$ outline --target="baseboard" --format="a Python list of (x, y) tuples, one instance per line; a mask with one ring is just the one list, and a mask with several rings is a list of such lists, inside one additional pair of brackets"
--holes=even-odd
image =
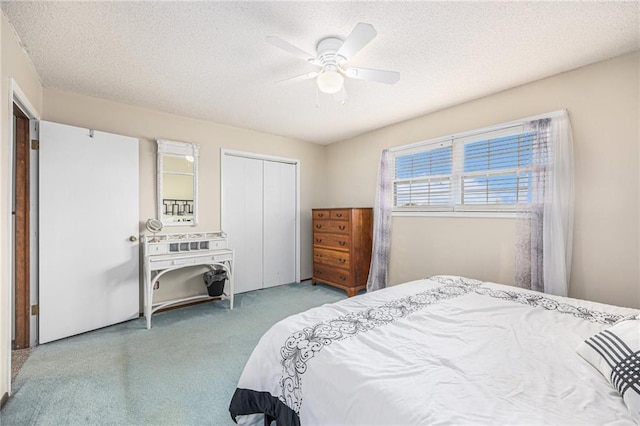
[(2, 409), (6, 403), (8, 399), (8, 393), (5, 392), (1, 399), (0, 400), (0, 409)]

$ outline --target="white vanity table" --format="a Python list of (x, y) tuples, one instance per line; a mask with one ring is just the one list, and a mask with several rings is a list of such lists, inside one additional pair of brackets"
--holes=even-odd
[[(144, 315), (146, 319), (147, 330), (151, 328), (151, 317), (154, 312), (168, 306), (201, 299), (229, 299), (230, 309), (233, 309), (234, 295), (233, 261), (234, 255), (233, 249), (228, 248), (226, 236), (223, 232), (194, 232), (192, 233), (183, 233), (165, 234), (153, 236), (142, 236), (143, 248), (144, 276)], [(160, 302), (153, 304), (153, 297), (154, 286), (161, 276), (171, 271), (194, 266), (206, 266), (212, 269), (223, 268), (227, 274), (227, 281), (222, 295), (218, 297), (212, 297), (208, 295), (200, 295)]]

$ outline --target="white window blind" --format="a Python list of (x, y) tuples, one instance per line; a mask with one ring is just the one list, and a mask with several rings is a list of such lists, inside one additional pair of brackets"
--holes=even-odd
[(400, 211), (514, 211), (519, 204), (529, 203), (532, 197), (531, 190), (532, 169), (535, 155), (536, 168), (545, 164), (546, 150), (540, 150), (535, 132), (525, 130), (522, 123), (497, 130), (461, 136), (454, 136), (446, 140), (438, 140), (412, 146), (406, 149), (399, 149), (394, 152), (394, 210)]
[(410, 207), (423, 206), (436, 206), (442, 209), (450, 204), (451, 195), (452, 155), (453, 145), (449, 142), (436, 144), (419, 151), (395, 157), (394, 206)]

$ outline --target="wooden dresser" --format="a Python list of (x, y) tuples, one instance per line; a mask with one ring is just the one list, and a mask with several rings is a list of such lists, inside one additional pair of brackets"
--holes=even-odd
[(373, 213), (371, 208), (333, 208), (329, 209), (312, 209), (313, 225), (313, 272), (312, 285), (321, 282), (345, 290), (349, 297), (355, 296), (359, 290), (365, 289), (369, 271), (371, 258)]

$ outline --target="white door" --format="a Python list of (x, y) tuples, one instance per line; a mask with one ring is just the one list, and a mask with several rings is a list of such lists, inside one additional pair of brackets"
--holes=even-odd
[(297, 208), (296, 197), (296, 165), (272, 161), (264, 161), (263, 177), (264, 215), (264, 242), (263, 251), (264, 287), (268, 287), (295, 282), (296, 253), (295, 249)]
[(39, 306), (39, 343), (45, 343), (138, 317), (139, 311), (138, 178), (138, 139), (42, 121), (40, 127), (39, 175), (39, 232)]
[(236, 293), (244, 292), (294, 282), (297, 278), (298, 222), (297, 163), (257, 157), (250, 154), (222, 152), (222, 229), (228, 234), (228, 245), (235, 250), (234, 268)]
[(263, 169), (263, 162), (259, 160), (234, 156), (224, 156), (222, 170), (223, 192), (223, 199), (222, 230), (228, 235), (228, 246), (234, 249), (234, 287), (236, 293), (241, 293), (262, 288), (263, 276), (262, 262), (263, 240), (262, 228), (263, 212), (263, 193), (262, 189)]

